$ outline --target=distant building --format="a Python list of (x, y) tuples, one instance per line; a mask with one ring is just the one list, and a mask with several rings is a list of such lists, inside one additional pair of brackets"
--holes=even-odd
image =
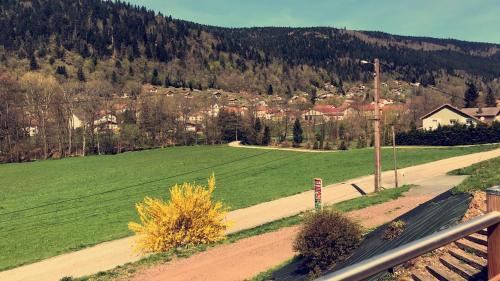
[(94, 122), (95, 129), (93, 130), (96, 132), (106, 130), (110, 130), (116, 133), (119, 129), (116, 116), (108, 113), (109, 114), (104, 114), (102, 115), (96, 120)]
[(481, 122), (478, 118), (455, 107), (449, 104), (445, 104), (421, 117), (423, 124), (423, 129), (428, 130), (434, 130), (441, 126), (451, 126), (457, 124), (475, 125)]
[(475, 117), (483, 122), (490, 124), (495, 121), (496, 121), (500, 122), (500, 107), (485, 107), (481, 108), (462, 108), (461, 111)]
[(345, 108), (337, 108), (331, 105), (316, 105), (311, 109), (304, 112), (302, 117), (305, 121), (312, 122), (319, 122), (337, 120), (342, 120), (344, 116), (345, 112)]

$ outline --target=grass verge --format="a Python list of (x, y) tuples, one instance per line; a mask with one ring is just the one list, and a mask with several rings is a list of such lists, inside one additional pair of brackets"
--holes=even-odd
[[(168, 262), (175, 258), (186, 258), (215, 246), (223, 244), (233, 243), (239, 240), (277, 230), (281, 228), (297, 225), (302, 222), (304, 214), (299, 214), (294, 216), (288, 217), (253, 228), (228, 235), (227, 239), (219, 243), (188, 248), (180, 248), (165, 253), (153, 254), (133, 263), (128, 263), (108, 271), (100, 272), (93, 275), (74, 279), (69, 277), (65, 281), (77, 280), (80, 281), (94, 281), (127, 280), (139, 270), (151, 266)], [(377, 194), (373, 193), (368, 195), (341, 202), (328, 207), (343, 212), (347, 212), (361, 209), (393, 200), (400, 197), (412, 187), (410, 184), (396, 188), (383, 190)], [(266, 274), (262, 272), (260, 276), (253, 277), (261, 279), (251, 279), (252, 281), (257, 280), (265, 280)], [(269, 275), (280, 266), (267, 271)], [(286, 261), (283, 265), (287, 265)]]
[(454, 175), (469, 175), (469, 177), (467, 178), (453, 190), (456, 193), (461, 193), (465, 192), (469, 193), (473, 193), (477, 191), (481, 191), (492, 186), (500, 184), (500, 157), (498, 157), (485, 161), (460, 169), (449, 172), (449, 174)]

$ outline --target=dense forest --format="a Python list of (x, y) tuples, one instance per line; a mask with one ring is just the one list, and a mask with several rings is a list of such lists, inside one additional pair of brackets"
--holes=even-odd
[(307, 90), (323, 82), (364, 81), (371, 79), (371, 67), (359, 63), (360, 59), (370, 60), (377, 57), (383, 62), (383, 71), (398, 79), (426, 84), (434, 84), (437, 76), (447, 74), (469, 79), (480, 79), (487, 82), (500, 76), (500, 45), (496, 44), (467, 42), (458, 40), (396, 36), (378, 32), (361, 32), (327, 27), (307, 28), (268, 27), (262, 28), (226, 28), (207, 26), (180, 20), (123, 2), (91, 0), (0, 0), (0, 67), (21, 74), (27, 70), (41, 69), (54, 72), (61, 79), (85, 80), (106, 79), (115, 84), (123, 84), (130, 80), (183, 87), (210, 88), (216, 87), (231, 90), (245, 90), (263, 92), (272, 84), (278, 95), (294, 89)]

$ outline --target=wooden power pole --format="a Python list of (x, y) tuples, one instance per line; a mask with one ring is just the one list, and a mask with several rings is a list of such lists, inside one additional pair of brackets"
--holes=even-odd
[(374, 89), (374, 146), (374, 160), (375, 164), (374, 175), (374, 186), (375, 192), (379, 192), (381, 187), (381, 151), (380, 128), (380, 110), (379, 106), (380, 92), (380, 64), (379, 59), (375, 59), (374, 66), (375, 70)]
[(395, 138), (395, 129), (393, 124), (391, 127), (392, 131), (392, 135), (393, 153), (394, 166), (395, 180), (395, 187), (398, 188), (398, 178), (397, 161), (396, 145)]

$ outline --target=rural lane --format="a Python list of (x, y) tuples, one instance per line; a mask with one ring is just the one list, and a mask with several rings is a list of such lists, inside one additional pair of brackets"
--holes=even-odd
[[(78, 251), (64, 254), (31, 264), (0, 272), (0, 280), (11, 281), (49, 281), (58, 280), (65, 276), (79, 277), (110, 269), (123, 264), (139, 260), (142, 257), (134, 253), (131, 246), (135, 237), (129, 237), (103, 243)], [(230, 212), (226, 218), (234, 223), (227, 233), (233, 233), (296, 214), (314, 208), (314, 194), (312, 190)], [(415, 184), (420, 185), (430, 180), (447, 182), (445, 175), (448, 171), (468, 166), (475, 163), (500, 156), (500, 149), (450, 158), (406, 168), (399, 170), (399, 184)], [(350, 185), (355, 184), (363, 189), (367, 193), (374, 192), (373, 181), (373, 176), (362, 177), (331, 185), (325, 187), (322, 194), (323, 204), (329, 205), (361, 196), (359, 192)], [(387, 171), (382, 173), (382, 185), (388, 189), (394, 185), (393, 179), (394, 171)]]

